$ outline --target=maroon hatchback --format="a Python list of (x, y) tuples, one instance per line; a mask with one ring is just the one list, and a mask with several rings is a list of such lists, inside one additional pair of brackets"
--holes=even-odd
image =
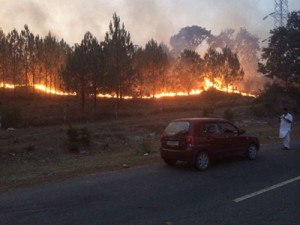
[(227, 120), (219, 118), (184, 118), (175, 120), (168, 124), (160, 138), (161, 144), (160, 151), (162, 159), (169, 165), (175, 165), (177, 161), (185, 161), (194, 165), (195, 165), (198, 170), (204, 170), (209, 167), (211, 159), (215, 157), (222, 157), (226, 155), (239, 154), (243, 154), (252, 160), (256, 158), (260, 147), (259, 139), (254, 136), (245, 134), (245, 131), (238, 128), (234, 124)]

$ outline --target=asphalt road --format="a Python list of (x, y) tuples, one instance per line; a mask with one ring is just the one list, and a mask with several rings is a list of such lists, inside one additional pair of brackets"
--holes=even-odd
[(295, 142), (291, 151), (282, 151), (278, 145), (263, 145), (258, 159), (254, 161), (237, 158), (218, 161), (208, 170), (204, 172), (198, 172), (186, 165), (179, 165), (174, 168), (169, 168), (162, 163), (154, 166), (130, 169), (117, 172), (99, 174), (79, 179), (5, 192), (0, 194), (0, 225), (59, 225), (63, 224), (77, 225), (92, 224), (115, 225), (229, 225), (287, 225), (300, 224), (300, 142)]

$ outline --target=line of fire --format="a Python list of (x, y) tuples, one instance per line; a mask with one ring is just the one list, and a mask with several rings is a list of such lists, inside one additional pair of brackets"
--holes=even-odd
[[(170, 39), (171, 49), (163, 43), (158, 43), (152, 39), (143, 47), (135, 46), (130, 40), (130, 34), (121, 26), (119, 17), (115, 14), (113, 18), (115, 28), (111, 25), (104, 41), (100, 42), (88, 31), (81, 42), (72, 47), (62, 40), (58, 41), (50, 32), (45, 38), (33, 35), (26, 24), (20, 33), (15, 29), (7, 35), (0, 31), (1, 49), (0, 76), (2, 88), (19, 88), (42, 91), (49, 94), (105, 97), (126, 99), (131, 98), (158, 98), (168, 96), (185, 96), (199, 94), (203, 91), (212, 88), (222, 91), (241, 94), (247, 96), (257, 96), (259, 88), (262, 82), (262, 78), (257, 72), (257, 63), (258, 39), (242, 28), (237, 35), (238, 40), (232, 42), (231, 47), (222, 44), (224, 36), (232, 36), (233, 30), (224, 31), (218, 36), (214, 36), (206, 29), (198, 26), (186, 27)], [(208, 48), (201, 58), (200, 48), (205, 42)], [(187, 39), (181, 43), (183, 38)]]
[(86, 32), (80, 43), (70, 46), (63, 40), (59, 40), (49, 32), (45, 37), (33, 34), (26, 24), (20, 33), (15, 29), (7, 34), (0, 30), (0, 115), (2, 119), (1, 127), (24, 127), (47, 124), (68, 123), (74, 121), (89, 121), (145, 115), (191, 110), (200, 111), (206, 116), (216, 109), (244, 104), (249, 108), (250, 115), (273, 117), (283, 107), (299, 110), (300, 82), (299, 30), (300, 12), (291, 12), (286, 26), (270, 30), (270, 36), (263, 42), (255, 35), (250, 33), (246, 28), (222, 30), (218, 35), (212, 34), (210, 30), (196, 25), (182, 28), (175, 35), (171, 36), (167, 44), (151, 39), (143, 46), (133, 45), (130, 34), (121, 23), (119, 18), (115, 13), (104, 38), (101, 42), (91, 32)]
[[(245, 96), (253, 97), (257, 97), (257, 95), (250, 93), (243, 92), (233, 88), (232, 86), (224, 87), (223, 88), (222, 83), (220, 80), (216, 80), (215, 83), (211, 82), (209, 79), (205, 78), (204, 79), (203, 89), (195, 89), (197, 90), (192, 89), (189, 93), (185, 92), (163, 92), (156, 94), (154, 94), (154, 98), (168, 97), (181, 96), (198, 95), (202, 93), (204, 91), (206, 91), (212, 88), (216, 89), (216, 90), (228, 93), (234, 93), (239, 94)], [(49, 88), (44, 85), (39, 84), (35, 84), (35, 85), (25, 87), (28, 89), (40, 91), (48, 94), (69, 96), (68, 95), (74, 96), (78, 94), (76, 92), (70, 93), (57, 90), (53, 88)], [(4, 88), (13, 89), (19, 87), (24, 87), (26, 86), (19, 85), (15, 85), (4, 83), (0, 83), (0, 88)], [(103, 94), (99, 93), (96, 97), (103, 98), (117, 98), (117, 96), (116, 95), (108, 94)], [(150, 96), (141, 96), (137, 98), (141, 98), (146, 99), (153, 98)], [(126, 99), (131, 99), (135, 97), (131, 96), (124, 96), (121, 98)]]

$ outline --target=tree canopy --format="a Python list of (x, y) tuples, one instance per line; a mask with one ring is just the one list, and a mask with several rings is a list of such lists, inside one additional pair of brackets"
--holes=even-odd
[(273, 80), (278, 84), (283, 86), (287, 90), (292, 87), (299, 87), (300, 83), (300, 11), (289, 13), (287, 25), (284, 27), (279, 27), (270, 31), (271, 36), (270, 36), (267, 47), (263, 48), (262, 53), (261, 61), (259, 64), (259, 72), (263, 73), (267, 77)]
[(185, 49), (180, 55), (177, 59), (177, 61), (174, 73), (178, 76), (179, 83), (180, 83), (182, 88), (189, 94), (190, 94), (191, 90), (196, 89), (200, 86), (199, 83), (204, 80), (203, 79), (203, 70), (204, 66), (203, 60), (197, 52), (191, 50)]
[(115, 92), (116, 96), (119, 98), (123, 96), (123, 94), (128, 92), (132, 86), (131, 79), (133, 75), (132, 70), (132, 62), (134, 54), (134, 47), (131, 38), (130, 34), (125, 28), (124, 24), (121, 25), (120, 19), (115, 12), (113, 16), (113, 21), (109, 25), (109, 31), (106, 33), (104, 43), (104, 50), (106, 57), (107, 71), (106, 71), (109, 79), (107, 84), (111, 91)]
[[(3, 85), (10, 84), (29, 87), (39, 84), (48, 90), (58, 90), (76, 94), (81, 100), (82, 111), (84, 110), (86, 97), (94, 97), (94, 108), (96, 109), (97, 98), (98, 94), (107, 94), (120, 99), (125, 96), (140, 97), (153, 97), (157, 94), (169, 92), (182, 92), (189, 93), (194, 89), (201, 89), (205, 85), (204, 77), (213, 82), (217, 80), (223, 82), (223, 86), (238, 85), (243, 77), (243, 71), (240, 60), (249, 61), (250, 57), (254, 62), (257, 51), (257, 38), (242, 28), (236, 36), (233, 29), (228, 29), (215, 36), (206, 29), (199, 26), (185, 27), (170, 39), (171, 49), (165, 43), (159, 43), (152, 38), (143, 46), (137, 46), (132, 43), (130, 33), (126, 30), (118, 15), (114, 13), (103, 41), (99, 41), (91, 32), (86, 32), (81, 42), (71, 47), (63, 40), (58, 40), (50, 31), (44, 38), (32, 33), (26, 24), (20, 33), (15, 29), (6, 35), (0, 31), (0, 75)], [(206, 40), (210, 47), (205, 53), (203, 59), (198, 52), (198, 47)]]
[(198, 46), (206, 39), (211, 36), (211, 31), (208, 30), (200, 26), (193, 26), (189, 27), (185, 27), (180, 30), (178, 34), (175, 35), (170, 38), (170, 44), (172, 47), (172, 51), (175, 56), (177, 56), (186, 49), (190, 50), (195, 51)]

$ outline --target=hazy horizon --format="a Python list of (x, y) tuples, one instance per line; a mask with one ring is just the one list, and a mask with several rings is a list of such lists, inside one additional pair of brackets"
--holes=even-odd
[[(133, 43), (142, 46), (152, 38), (159, 42), (163, 42), (168, 45), (171, 36), (178, 33), (181, 28), (194, 25), (203, 27), (210, 31), (217, 36), (223, 29), (232, 28), (238, 31), (241, 27), (245, 28), (252, 34), (257, 36), (262, 40), (268, 37), (270, 29), (273, 29), (274, 22), (272, 16), (264, 20), (262, 18), (274, 11), (274, 0), (229, 0), (225, 1), (217, 0), (115, 0), (54, 0), (50, 1), (36, 0), (21, 0), (17, 1), (5, 0), (0, 0), (1, 7), (0, 12), (0, 27), (6, 35), (15, 28), (20, 32), (26, 23), (31, 31), (36, 35), (45, 36), (50, 32), (59, 39), (64, 39), (68, 44), (73, 45), (80, 42), (87, 31), (91, 32), (100, 41), (104, 39), (104, 35), (108, 30), (109, 24), (112, 19), (113, 13), (116, 13), (124, 24), (126, 30), (130, 32)], [(300, 10), (300, 1), (294, 0), (289, 0), (289, 11)]]

